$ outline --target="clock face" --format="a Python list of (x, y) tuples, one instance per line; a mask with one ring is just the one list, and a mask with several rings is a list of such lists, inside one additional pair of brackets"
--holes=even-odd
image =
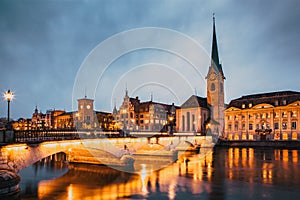
[(211, 80), (211, 81), (216, 79), (217, 78), (217, 74), (215, 72), (209, 75), (209, 80)]
[(90, 109), (90, 105), (85, 106), (88, 108), (86, 109)]

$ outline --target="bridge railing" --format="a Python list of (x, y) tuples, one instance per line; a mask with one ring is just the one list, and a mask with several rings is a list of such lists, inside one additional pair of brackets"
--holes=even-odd
[(19, 131), (14, 131), (14, 142), (17, 143), (35, 143), (47, 141), (69, 140), (88, 138), (92, 138), (113, 137), (122, 137), (122, 135), (118, 132), (113, 132), (91, 131), (81, 131), (73, 130), (75, 131), (57, 130), (23, 130), (21, 131), (17, 130)]

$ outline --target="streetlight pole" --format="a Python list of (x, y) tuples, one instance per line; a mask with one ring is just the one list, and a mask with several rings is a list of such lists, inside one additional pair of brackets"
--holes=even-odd
[(14, 93), (9, 90), (4, 93), (4, 98), (7, 100), (8, 104), (7, 118), (8, 124), (9, 126), (10, 118), (10, 103), (14, 97)]

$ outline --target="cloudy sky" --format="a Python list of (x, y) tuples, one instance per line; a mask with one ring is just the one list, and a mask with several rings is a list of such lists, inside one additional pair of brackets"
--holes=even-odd
[[(76, 109), (76, 99), (86, 96), (95, 99), (95, 110), (111, 111), (113, 103), (120, 105), (126, 84), (131, 96), (139, 96), (143, 100), (149, 100), (152, 92), (154, 100), (169, 103), (174, 102), (179, 105), (192, 94), (196, 93), (201, 96), (206, 96), (206, 87), (204, 78), (208, 70), (212, 33), (212, 13), (216, 13), (217, 34), (220, 58), (226, 78), (226, 103), (235, 98), (249, 94), (283, 90), (293, 90), (300, 91), (299, 77), (300, 71), (299, 63), (300, 41), (300, 2), (296, 0), (257, 0), (241, 1), (235, 0), (214, 1), (184, 0), (180, 1), (172, 0), (131, 1), (99, 0), (72, 1), (66, 0), (30, 0), (26, 1), (16, 0), (0, 0), (0, 91), (13, 90), (16, 96), (12, 104), (12, 118), (30, 117), (36, 105), (44, 112), (48, 109), (64, 109), (68, 111)], [(6, 103), (3, 99), (0, 103), (0, 116), (6, 116)], [(195, 69), (190, 60), (195, 58), (199, 51), (199, 69)], [(91, 60), (95, 66), (84, 74), (85, 66)], [(133, 34), (112, 42), (108, 41), (128, 32)], [(189, 41), (195, 41), (200, 48), (188, 46)], [(115, 57), (104, 65), (102, 61), (117, 53)], [(131, 45), (127, 53), (120, 53), (119, 49), (126, 48)], [(152, 32), (146, 27), (154, 27), (157, 32)], [(136, 30), (147, 30), (141, 33), (136, 34)], [(153, 46), (145, 45), (145, 41), (150, 42)], [(93, 54), (98, 60), (93, 61)]]

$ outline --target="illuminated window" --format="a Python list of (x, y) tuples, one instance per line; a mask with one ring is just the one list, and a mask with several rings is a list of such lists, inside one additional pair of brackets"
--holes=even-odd
[(245, 108), (245, 104), (242, 104), (242, 108)]
[(292, 135), (292, 140), (297, 140), (298, 138), (298, 134), (295, 132), (293, 132)]
[(282, 129), (285, 130), (287, 129), (287, 124), (288, 123), (284, 122), (282, 124)]
[(249, 140), (253, 140), (254, 139), (252, 134), (249, 135)]
[(285, 111), (283, 112), (282, 113), (282, 117), (287, 117), (287, 112)]
[(248, 107), (249, 106), (250, 109), (252, 107), (252, 103), (249, 103)]

